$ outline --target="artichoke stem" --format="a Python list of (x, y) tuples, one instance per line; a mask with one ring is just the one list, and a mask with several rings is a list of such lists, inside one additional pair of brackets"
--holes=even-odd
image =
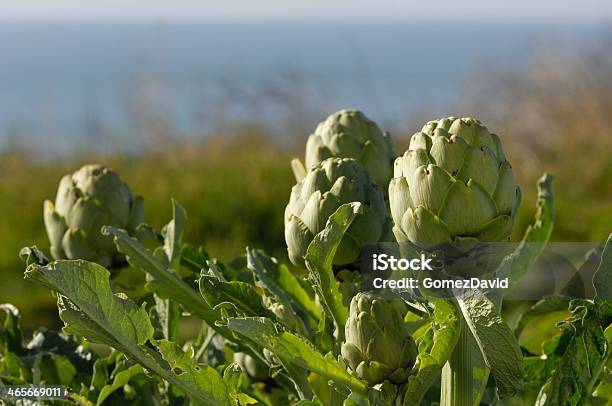
[(473, 394), (474, 390), (474, 374), (473, 355), (474, 347), (472, 343), (473, 338), (469, 329), (462, 318), (460, 335), (453, 353), (445, 365), (442, 372), (441, 393), (440, 406), (474, 406)]

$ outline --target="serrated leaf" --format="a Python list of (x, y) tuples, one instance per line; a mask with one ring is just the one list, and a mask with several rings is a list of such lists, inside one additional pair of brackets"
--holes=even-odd
[(157, 342), (157, 347), (163, 359), (168, 362), (171, 368), (180, 370), (174, 373), (176, 377), (181, 383), (183, 387), (193, 388), (207, 394), (206, 404), (215, 405), (231, 405), (230, 397), (228, 388), (218, 371), (210, 366), (198, 365), (193, 356), (193, 351), (185, 352), (176, 344), (167, 340), (162, 340)]
[[(144, 306), (139, 307), (123, 294), (113, 294), (109, 280), (110, 273), (98, 264), (81, 260), (74, 261), (56, 261), (44, 267), (34, 264), (29, 266), (24, 274), (26, 279), (43, 285), (59, 293), (57, 302), (60, 309), (60, 318), (65, 322), (65, 332), (83, 336), (91, 341), (98, 342), (116, 348), (147, 369), (176, 386), (195, 401), (207, 404), (232, 405), (229, 395), (224, 399), (224, 386), (210, 388), (207, 383), (202, 383), (200, 379), (192, 379), (192, 375), (198, 377), (198, 371), (184, 370), (179, 373), (175, 372), (154, 350), (145, 345), (153, 335), (154, 331)], [(167, 363), (180, 363), (185, 366), (183, 358), (177, 359), (178, 354), (174, 352), (166, 352)], [(207, 370), (206, 379), (213, 380), (212, 372)], [(218, 379), (223, 383), (219, 374)]]
[[(112, 293), (109, 281), (110, 272), (98, 264), (81, 260), (66, 260), (54, 262), (44, 267), (34, 264), (28, 267), (25, 273), (25, 279), (41, 284), (59, 293), (70, 300), (70, 304), (64, 308), (71, 319), (76, 318), (78, 313), (86, 316), (93, 323), (88, 323), (88, 329), (95, 327), (96, 330), (101, 330), (111, 335), (113, 340), (120, 342), (126, 342), (142, 345), (153, 335), (153, 329), (144, 306), (138, 307), (124, 295)], [(69, 333), (77, 333), (73, 329), (73, 324), (65, 326)], [(93, 341), (97, 341), (99, 335), (94, 333)]]
[(277, 297), (279, 302), (288, 308), (292, 308), (296, 306), (307, 315), (314, 320), (316, 326), (321, 316), (321, 311), (315, 302), (302, 287), (297, 279), (285, 265), (279, 264), (259, 250), (247, 249), (247, 258), (248, 268), (254, 273), (264, 286), (268, 290)]
[(278, 332), (271, 320), (264, 318), (229, 318), (228, 323), (229, 328), (236, 332), (249, 338), (258, 344), (274, 353), (284, 363), (289, 363), (332, 380), (338, 385), (350, 390), (363, 394), (367, 394), (367, 383), (353, 376), (332, 356), (324, 356), (314, 348), (312, 344), (294, 334), (286, 332)]
[(546, 356), (545, 367), (550, 372), (548, 380), (541, 389), (536, 402), (537, 406), (558, 405), (581, 405), (585, 403), (592, 393), (598, 378), (610, 356), (609, 344), (606, 340), (602, 323), (602, 318), (597, 309), (597, 305), (589, 301), (583, 300), (575, 300), (569, 303), (572, 316), (560, 325), (564, 332), (561, 336), (556, 337), (544, 346)]
[(212, 309), (197, 290), (193, 289), (184, 281), (174, 273), (165, 268), (154, 256), (151, 252), (144, 247), (140, 242), (133, 238), (124, 230), (106, 226), (103, 231), (107, 235), (112, 235), (119, 251), (127, 256), (128, 262), (133, 266), (149, 274), (154, 279), (149, 284), (150, 288), (162, 298), (170, 298), (180, 304), (186, 309), (203, 320), (225, 338), (233, 338), (230, 332), (224, 327), (216, 324), (223, 316)]
[(537, 210), (535, 217), (534, 223), (527, 228), (521, 242), (514, 252), (509, 255), (504, 259), (495, 272), (498, 278), (503, 279), (508, 277), (508, 289), (504, 289), (503, 295), (509, 294), (513, 288), (535, 263), (544, 250), (552, 232), (555, 214), (554, 203), (552, 191), (552, 184), (554, 177), (549, 174), (545, 174), (538, 180), (538, 187)]
[(332, 268), (333, 258), (342, 239), (347, 230), (356, 217), (362, 213), (362, 205), (356, 202), (341, 205), (330, 217), (324, 229), (318, 233), (308, 247), (305, 257), (306, 264), (311, 280), (324, 308), (333, 319), (336, 330), (334, 336), (338, 338), (339, 342), (343, 340), (345, 326), (348, 316), (348, 308), (344, 306), (338, 282), (335, 280)]
[(203, 274), (199, 280), (200, 292), (212, 308), (222, 303), (227, 302), (231, 303), (246, 316), (255, 316), (274, 317), (274, 314), (265, 307), (262, 302), (262, 297), (257, 292), (254, 286), (243, 282), (237, 281), (227, 282), (219, 280), (217, 277)]
[(513, 396), (522, 386), (523, 372), (523, 360), (521, 351), (517, 341), (511, 329), (502, 319), (494, 303), (478, 290), (473, 290), (466, 293), (458, 302), (459, 307), (468, 326), (483, 356), (486, 365), (495, 379), (499, 395), (502, 398)]

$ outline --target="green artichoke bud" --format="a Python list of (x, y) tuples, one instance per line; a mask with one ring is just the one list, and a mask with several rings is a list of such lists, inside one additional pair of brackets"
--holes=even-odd
[[(317, 126), (314, 133), (309, 136), (306, 146), (305, 163), (308, 170), (330, 157), (351, 158), (359, 160), (381, 188), (385, 189), (390, 181), (393, 172), (392, 165), (395, 155), (390, 136), (380, 130), (376, 123), (372, 121), (361, 112), (357, 110), (341, 110), (329, 116)], [(294, 168), (298, 182), (302, 178), (305, 172), (302, 166), (294, 161)]]
[(398, 242), (410, 242), (425, 248), (433, 245), (457, 241), (490, 242), (501, 241), (509, 237), (515, 222), (521, 195), (514, 178), (511, 166), (506, 159), (498, 136), (489, 132), (478, 120), (471, 118), (457, 119), (452, 117), (428, 122), (421, 131), (412, 136), (409, 149), (394, 162), (394, 178), (389, 185), (389, 199), (394, 226), (393, 230)]
[(387, 238), (390, 228), (390, 221), (382, 192), (361, 164), (354, 159), (328, 158), (310, 170), (307, 175), (292, 188), (290, 200), (285, 210), (285, 237), (291, 262), (298, 266), (302, 265), (308, 246), (316, 234), (323, 230), (330, 216), (343, 204), (353, 202), (362, 202), (364, 212), (356, 218), (347, 231), (340, 244), (334, 258), (333, 264), (339, 266), (352, 264), (358, 261), (361, 247), (364, 243), (381, 241)]
[(51, 253), (54, 259), (82, 259), (97, 262), (107, 268), (123, 262), (124, 258), (118, 253), (111, 237), (101, 235), (102, 226), (109, 225), (125, 229), (131, 233), (143, 220), (144, 214), (142, 197), (133, 197), (129, 188), (115, 172), (101, 165), (85, 165), (73, 174), (64, 176), (60, 181), (55, 204), (48, 200), (44, 202), (44, 221), (51, 248)]
[(350, 313), (345, 329), (345, 341), (342, 345), (341, 350), (342, 356), (350, 368), (360, 377), (372, 385), (388, 380), (395, 384), (400, 384), (406, 381), (416, 359), (417, 349), (415, 342), (407, 330), (407, 324), (403, 321), (409, 310), (403, 299), (376, 299), (372, 294), (360, 292), (351, 300)]

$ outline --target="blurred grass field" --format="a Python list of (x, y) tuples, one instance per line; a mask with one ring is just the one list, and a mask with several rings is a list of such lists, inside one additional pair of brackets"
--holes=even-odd
[[(60, 177), (75, 170), (85, 163), (98, 162), (114, 168), (136, 193), (144, 196), (146, 222), (159, 229), (169, 220), (171, 213), (170, 199), (175, 198), (186, 208), (189, 216), (186, 231), (186, 240), (204, 246), (213, 256), (226, 259), (242, 254), (246, 245), (262, 249), (284, 261), (286, 256), (283, 229), (283, 213), (293, 182), (289, 162), (292, 157), (302, 156), (307, 133), (300, 139), (279, 142), (258, 129), (246, 129), (235, 136), (213, 137), (199, 143), (169, 143), (131, 155), (82, 155), (57, 158), (40, 157), (27, 151), (7, 151), (0, 156), (0, 302), (12, 302), (22, 310), (24, 328), (30, 331), (40, 326), (55, 327), (59, 325), (53, 297), (48, 290), (23, 281), (23, 267), (18, 257), (19, 248), (35, 244), (47, 252), (48, 246), (42, 220), (42, 207), (44, 199), (54, 199)], [(452, 114), (477, 116), (493, 131), (501, 136), (508, 159), (512, 164), (523, 193), (523, 202), (514, 238), (518, 240), (533, 217), (536, 194), (535, 181), (545, 170), (556, 174), (554, 190), (557, 210), (557, 220), (552, 239), (558, 241), (603, 241), (612, 230), (612, 62), (610, 54), (600, 53), (551, 65), (550, 59), (536, 60), (524, 74), (504, 73), (480, 75), (477, 82), (466, 81), (465, 97)], [(438, 118), (423, 116), (402, 132), (393, 134), (398, 154), (406, 149), (410, 134), (418, 130), (427, 119)]]
[(21, 154), (0, 156), (0, 195), (4, 196), (0, 203), (0, 242), (0, 302), (11, 302), (23, 310), (25, 327), (50, 326), (57, 322), (54, 300), (48, 290), (23, 281), (23, 267), (17, 255), (22, 246), (36, 244), (48, 253), (48, 245), (42, 219), (42, 202), (48, 198), (54, 200), (56, 188), (62, 175), (73, 171), (85, 163), (98, 162), (114, 168), (131, 187), (134, 193), (145, 196), (145, 220), (159, 230), (171, 217), (171, 198), (177, 199), (189, 213), (186, 240), (203, 245), (215, 256), (226, 259), (242, 254), (247, 245), (259, 247), (281, 258), (284, 254), (283, 223), (282, 213), (293, 179), (288, 164), (290, 155), (257, 137), (238, 137), (228, 142), (212, 140), (201, 146), (184, 145), (163, 153), (152, 152), (136, 156), (86, 156), (57, 161), (36, 162)]

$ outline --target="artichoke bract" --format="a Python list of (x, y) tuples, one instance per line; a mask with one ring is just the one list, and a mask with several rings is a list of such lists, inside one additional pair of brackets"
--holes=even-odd
[(343, 238), (334, 257), (333, 264), (339, 266), (352, 264), (358, 261), (361, 248), (364, 243), (381, 241), (388, 236), (390, 229), (390, 220), (382, 192), (362, 165), (354, 159), (328, 158), (311, 169), (303, 179), (293, 186), (289, 202), (285, 210), (285, 238), (291, 262), (298, 266), (303, 265), (308, 246), (316, 234), (323, 230), (329, 217), (344, 203), (361, 202), (363, 206), (363, 213), (358, 216), (350, 226)]
[(394, 162), (394, 178), (389, 185), (389, 200), (394, 226), (393, 230), (398, 242), (410, 242), (425, 249), (433, 245), (460, 241), (489, 242), (501, 241), (509, 237), (515, 222), (521, 195), (514, 178), (511, 166), (505, 157), (499, 137), (491, 133), (476, 119), (450, 117), (427, 123), (421, 131), (412, 136), (409, 149)]
[(86, 165), (74, 173), (63, 177), (60, 182), (55, 203), (48, 200), (44, 202), (44, 221), (51, 248), (51, 253), (54, 259), (82, 259), (96, 262), (108, 268), (125, 261), (123, 256), (118, 253), (111, 237), (102, 235), (101, 229), (105, 224), (125, 229), (129, 232), (133, 232), (138, 224), (144, 221), (143, 199), (139, 196), (134, 197), (126, 183), (123, 182), (115, 172), (101, 165)]
[(395, 384), (401, 384), (406, 381), (415, 362), (417, 354), (417, 348), (414, 340), (407, 330), (407, 326), (404, 319), (409, 309), (402, 299), (378, 299), (370, 293), (360, 292), (351, 300), (350, 313), (345, 329), (345, 341), (342, 345), (341, 350), (342, 356), (350, 368), (371, 385), (377, 384), (387, 380)]
[[(382, 132), (376, 123), (368, 118), (361, 111), (348, 109), (339, 111), (329, 116), (317, 126), (313, 134), (309, 136), (306, 146), (305, 163), (307, 171), (329, 157), (352, 158), (360, 161), (369, 172), (381, 188), (386, 188), (392, 176), (393, 170), (392, 166), (395, 155), (392, 143), (388, 133)], [(297, 180), (301, 179), (300, 173), (305, 172), (302, 167), (296, 174)]]

